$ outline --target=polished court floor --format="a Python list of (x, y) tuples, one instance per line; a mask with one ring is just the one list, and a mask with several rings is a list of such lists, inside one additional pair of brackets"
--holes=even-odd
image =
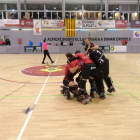
[[(106, 57), (110, 59), (110, 75), (114, 81), (114, 85), (116, 89), (116, 93), (110, 94), (106, 91), (106, 99), (104, 100), (99, 99), (97, 95), (89, 105), (83, 105), (73, 98), (69, 101), (62, 96), (60, 92), (60, 86), (62, 85), (63, 75), (62, 71), (63, 71), (62, 65), (66, 64), (66, 60), (65, 55), (51, 55), (54, 60), (58, 59), (56, 63), (57, 67), (51, 74), (50, 71), (51, 67), (44, 65), (45, 69), (41, 67), (37, 69), (36, 67), (41, 65), (43, 54), (20, 54), (0, 54), (0, 140), (14, 140), (18, 139), (25, 140), (140, 140), (140, 69), (140, 54), (106, 54)], [(25, 114), (25, 110), (29, 107), (31, 107), (36, 103), (36, 107), (27, 114)], [(89, 93), (89, 85), (87, 81), (87, 89)], [(47, 75), (49, 76), (38, 76), (41, 74)], [(46, 62), (50, 62), (47, 57)], [(29, 68), (33, 67), (29, 72)], [(57, 71), (61, 72), (60, 75)]]

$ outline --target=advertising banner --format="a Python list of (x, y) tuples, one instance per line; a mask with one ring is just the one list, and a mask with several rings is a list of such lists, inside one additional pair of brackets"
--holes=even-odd
[(119, 52), (117, 53), (122, 52), (127, 52), (127, 46), (112, 46), (114, 45), (110, 46), (110, 52)]
[(134, 31), (133, 34), (133, 38), (140, 38), (140, 31)]
[(42, 35), (41, 24), (41, 20), (33, 20), (33, 31), (34, 33), (32, 34), (37, 35)]
[(90, 28), (97, 27), (97, 20), (77, 20), (76, 25), (76, 27), (81, 28)]
[(15, 19), (0, 19), (0, 25), (1, 27), (10, 26), (19, 26), (19, 20)]
[(100, 28), (115, 28), (115, 20), (97, 20), (97, 27)]
[(42, 20), (42, 27), (64, 27), (64, 21), (62, 20)]
[(131, 20), (131, 27), (140, 27), (140, 20)]
[(33, 27), (33, 20), (20, 20), (20, 27)]
[(126, 28), (127, 26), (127, 21), (125, 20), (116, 20), (116, 28)]

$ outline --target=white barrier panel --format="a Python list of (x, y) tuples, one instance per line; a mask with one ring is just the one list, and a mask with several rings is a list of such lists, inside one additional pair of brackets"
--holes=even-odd
[(17, 19), (0, 19), (0, 27), (11, 26), (19, 26), (19, 20)]
[(41, 20), (33, 20), (33, 34), (36, 35), (42, 35), (41, 24)]
[(127, 46), (112, 46), (114, 45), (110, 46), (110, 52), (127, 52)]
[(100, 28), (115, 28), (115, 20), (98, 20), (97, 23), (97, 27)]
[(140, 31), (134, 31), (133, 34), (133, 38), (140, 38)]
[(64, 20), (42, 20), (42, 27), (64, 27)]

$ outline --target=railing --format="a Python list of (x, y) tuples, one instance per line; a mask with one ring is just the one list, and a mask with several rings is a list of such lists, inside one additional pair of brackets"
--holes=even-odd
[[(130, 24), (126, 23), (128, 22), (124, 20), (76, 20), (76, 28), (79, 29), (79, 28), (84, 29), (88, 28), (95, 29), (93, 28), (99, 29), (103, 29), (120, 28), (125, 28), (130, 27), (139, 28), (140, 26), (140, 21), (138, 20), (132, 20)], [(5, 28), (9, 26), (16, 26), (20, 28), (33, 28), (33, 24), (34, 20), (26, 20), (10, 19), (0, 19), (0, 28)], [(46, 19), (42, 20), (37, 20), (41, 22), (41, 27), (44, 28), (64, 28), (66, 23), (65, 24), (64, 20), (51, 20)]]

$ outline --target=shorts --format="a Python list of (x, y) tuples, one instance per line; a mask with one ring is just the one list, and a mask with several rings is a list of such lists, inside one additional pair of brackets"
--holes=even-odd
[(89, 79), (89, 77), (94, 77), (96, 73), (96, 65), (93, 63), (88, 63), (90, 64), (86, 64), (84, 68), (82, 78), (85, 79)]
[(72, 77), (71, 79), (67, 79), (65, 80), (64, 78), (63, 82), (63, 86), (64, 85), (68, 87), (70, 82), (73, 81), (74, 81)]

